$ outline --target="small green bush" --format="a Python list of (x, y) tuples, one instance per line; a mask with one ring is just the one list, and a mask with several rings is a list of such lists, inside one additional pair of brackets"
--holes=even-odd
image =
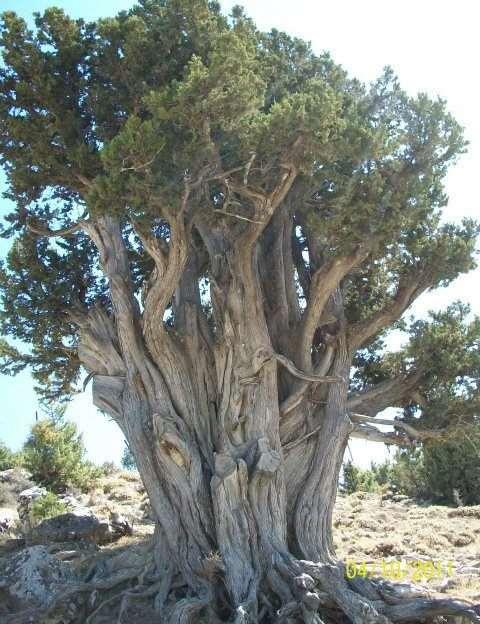
[(78, 432), (75, 424), (57, 419), (49, 418), (37, 422), (32, 428), (31, 432), (24, 446), (24, 465), (32, 474), (34, 481), (43, 485), (54, 492), (63, 492), (69, 487), (77, 487), (83, 491), (90, 490), (101, 473), (101, 470), (85, 459), (86, 450), (81, 436)]
[(368, 492), (374, 492), (378, 490), (378, 484), (376, 480), (373, 471), (368, 469), (362, 469), (354, 465), (352, 461), (347, 461), (343, 467), (343, 480), (341, 488), (344, 493), (349, 494), (359, 491)]
[(370, 470), (363, 470), (353, 465), (351, 461), (345, 463), (343, 470), (343, 482), (340, 487), (346, 493), (361, 491), (368, 492), (389, 489), (412, 498), (421, 499), (440, 504), (457, 505), (480, 505), (480, 426), (475, 423), (469, 426), (464, 426), (451, 434), (447, 439), (429, 442), (417, 447), (398, 450), (391, 462), (387, 461), (381, 464), (372, 464)]
[(61, 501), (55, 493), (51, 492), (47, 492), (46, 494), (36, 499), (31, 506), (31, 516), (35, 523), (41, 522), (43, 520), (65, 513), (67, 509), (66, 505)]
[(8, 448), (4, 443), (0, 441), (0, 471), (8, 470), (17, 466), (21, 463), (21, 457), (19, 453), (15, 453)]

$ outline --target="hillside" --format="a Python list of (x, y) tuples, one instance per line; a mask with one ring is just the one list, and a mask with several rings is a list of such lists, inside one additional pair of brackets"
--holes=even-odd
[[(105, 543), (78, 539), (63, 542), (26, 544), (19, 533), (16, 506), (19, 489), (33, 485), (23, 474), (0, 476), (0, 524), (10, 517), (10, 525), (0, 536), (0, 622), (7, 624), (20, 624), (34, 621), (43, 624), (65, 624), (82, 621), (87, 624), (116, 623), (108, 607), (123, 597), (125, 604), (125, 619), (117, 621), (143, 624), (156, 621), (152, 601), (141, 602), (133, 598), (141, 594), (130, 588), (137, 583), (141, 586), (152, 562), (153, 523), (149, 517), (149, 504), (142, 484), (136, 472), (119, 471), (101, 478), (93, 490), (85, 494), (74, 492), (68, 500), (97, 517), (106, 519), (119, 516), (127, 519), (133, 532)], [(338, 495), (334, 518), (334, 538), (338, 556), (348, 564), (346, 573), (395, 573), (395, 564), (404, 572), (404, 580), (422, 585), (432, 591), (459, 597), (476, 602), (480, 601), (480, 507), (451, 508), (435, 506), (421, 506), (403, 496), (357, 493), (349, 496)], [(69, 585), (86, 592), (67, 602), (58, 599)], [(89, 602), (99, 610), (94, 619), (83, 619), (81, 614)], [(427, 581), (428, 569), (420, 562), (434, 561), (433, 578)], [(45, 619), (37, 619), (38, 610), (46, 609), (49, 614)], [(98, 589), (106, 590), (100, 600)]]

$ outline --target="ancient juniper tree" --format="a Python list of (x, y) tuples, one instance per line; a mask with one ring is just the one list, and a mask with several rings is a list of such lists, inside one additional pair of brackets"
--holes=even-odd
[[(3, 341), (3, 371), (14, 372), (28, 365), (46, 398), (71, 395), (83, 371), (92, 382), (94, 403), (118, 423), (134, 456), (157, 519), (157, 548), (164, 566), (162, 621), (194, 622), (204, 613), (208, 621), (263, 622), (338, 621), (340, 611), (356, 622), (402, 621), (460, 610), (476, 617), (465, 605), (417, 598), (400, 607), (393, 588), (386, 592), (372, 581), (346, 582), (332, 550), (331, 517), (341, 462), (350, 435), (403, 444), (438, 435), (462, 417), (475, 418), (479, 326), (459, 303), (431, 320), (406, 326), (412, 340), (397, 354), (385, 354), (383, 336), (423, 292), (446, 284), (473, 266), (476, 225), (466, 221), (451, 226), (440, 221), (446, 169), (466, 147), (461, 130), (441, 100), (407, 96), (389, 69), (370, 87), (352, 79), (326, 55), (316, 56), (307, 44), (280, 32), (260, 33), (239, 8), (225, 18), (216, 3), (203, 0), (144, 0), (129, 12), (93, 23), (70, 19), (57, 8), (36, 17), (33, 31), (15, 13), (4, 13), (1, 37), (3, 60), (0, 76), (0, 153), (14, 210), (6, 218), (3, 233), (14, 241), (2, 271), (3, 331), (28, 346), (24, 352)], [(389, 406), (404, 407), (404, 416), (388, 434), (375, 427), (375, 416)], [(169, 577), (188, 588), (176, 605), (167, 598)]]

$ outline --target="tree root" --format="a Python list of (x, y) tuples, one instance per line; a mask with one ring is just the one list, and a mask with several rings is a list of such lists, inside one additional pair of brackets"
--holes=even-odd
[(480, 606), (454, 599), (431, 597), (428, 593), (413, 585), (390, 583), (382, 580), (368, 579), (356, 579), (352, 582), (344, 578), (343, 565), (317, 564), (299, 560), (298, 565), (305, 570), (306, 574), (317, 581), (320, 587), (338, 607), (355, 624), (387, 624), (399, 622), (408, 623), (428, 621), (437, 616), (461, 616), (474, 623), (480, 624)]
[[(44, 614), (34, 613), (37, 624), (52, 624), (59, 621), (80, 624), (95, 624), (106, 621), (124, 624), (135, 621), (128, 612), (134, 602), (144, 602), (162, 624), (191, 624), (202, 622), (213, 624), (317, 624), (406, 624), (434, 622), (437, 616), (462, 617), (466, 621), (480, 624), (480, 606), (454, 599), (433, 597), (421, 588), (407, 584), (394, 584), (384, 580), (364, 578), (345, 579), (343, 564), (325, 564), (293, 559), (289, 554), (276, 557), (271, 570), (258, 591), (258, 614), (256, 605), (235, 605), (228, 616), (225, 612), (225, 605), (219, 605), (214, 588), (201, 596), (194, 596), (170, 566), (163, 565), (160, 573), (150, 562), (143, 568), (136, 568), (110, 578), (75, 584), (66, 587), (56, 602)], [(32, 614), (30, 610), (6, 617), (5, 624), (18, 624), (31, 622)], [(75, 600), (85, 594), (90, 594), (90, 600), (82, 602), (82, 613), (75, 611)], [(98, 603), (100, 593), (104, 599)]]

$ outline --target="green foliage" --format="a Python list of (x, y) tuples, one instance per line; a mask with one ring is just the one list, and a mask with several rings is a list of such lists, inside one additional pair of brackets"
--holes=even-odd
[[(237, 171), (237, 186), (242, 186), (246, 162), (250, 162), (248, 186), (266, 193), (275, 188), (288, 165), (300, 171), (290, 194), (294, 222), (325, 262), (356, 247), (360, 242), (373, 241), (372, 255), (342, 283), (347, 322), (358, 322), (392, 302), (393, 294), (418, 278), (417, 292), (448, 285), (457, 275), (473, 268), (477, 225), (470, 221), (455, 225), (442, 223), (441, 212), (447, 200), (444, 188), (445, 174), (466, 148), (462, 130), (441, 99), (407, 95), (389, 67), (369, 86), (352, 78), (326, 54), (315, 55), (308, 43), (278, 31), (261, 32), (238, 6), (229, 16), (222, 15), (218, 3), (205, 0), (141, 0), (138, 5), (113, 17), (89, 23), (68, 17), (61, 9), (51, 8), (36, 17), (33, 29), (13, 11), (3, 13), (0, 29), (0, 161), (8, 180), (8, 197), (16, 207), (6, 218), (1, 234), (14, 242), (0, 273), (1, 316), (0, 372), (15, 374), (29, 365), (39, 390), (48, 399), (69, 396), (76, 391), (80, 370), (77, 330), (67, 312), (79, 305), (89, 309), (97, 302), (112, 309), (96, 249), (81, 230), (60, 241), (35, 237), (26, 227), (29, 222), (63, 228), (84, 215), (91, 217), (112, 213), (120, 217), (131, 262), (135, 296), (152, 271), (152, 261), (131, 229), (131, 219), (153, 230), (163, 242), (169, 241), (168, 215), (179, 210), (185, 180), (193, 180), (206, 171), (202, 184), (195, 188), (195, 207), (206, 221), (225, 218), (216, 210), (229, 201), (240, 203), (247, 219), (251, 207), (234, 188), (215, 178), (220, 169)], [(475, 356), (461, 353), (462, 340), (473, 348), (479, 325), (471, 325), (465, 313), (450, 309), (427, 324), (410, 324), (411, 344), (395, 356), (383, 357), (381, 339), (358, 355), (353, 387), (360, 389), (417, 365), (426, 370), (421, 393), (446, 422), (468, 406), (475, 390)], [(439, 357), (442, 328), (454, 324), (452, 355)], [(466, 399), (457, 389), (467, 379), (471, 390)], [(404, 405), (408, 417), (418, 411), (418, 402)], [(225, 230), (243, 227), (231, 218), (225, 222)], [(11, 343), (16, 340), (30, 347), (25, 353)]]
[(354, 465), (352, 461), (348, 460), (343, 467), (343, 478), (341, 486), (342, 491), (347, 494), (351, 494), (358, 491), (369, 492), (373, 492), (378, 490), (378, 483), (372, 470), (366, 469), (362, 469)]
[(127, 470), (136, 470), (136, 465), (134, 457), (128, 445), (125, 443), (122, 455), (121, 462), (122, 467)]
[(403, 493), (442, 504), (454, 504), (473, 505), (480, 504), (480, 428), (478, 424), (465, 426), (449, 435), (446, 439), (438, 442), (430, 442), (417, 451), (403, 451), (397, 454), (395, 462), (393, 466), (394, 470), (393, 481)]
[(396, 405), (403, 408), (402, 418), (419, 429), (446, 429), (453, 432), (458, 427), (471, 425), (475, 428), (480, 407), (480, 318), (472, 316), (468, 306), (460, 302), (455, 302), (443, 311), (429, 313), (427, 319), (404, 321), (401, 326), (409, 338), (403, 348), (396, 352), (385, 353), (384, 337), (380, 337), (367, 348), (358, 353), (355, 360), (356, 369), (352, 381), (352, 390), (365, 390), (380, 382), (401, 376), (417, 378), (411, 392), (396, 401)]
[(24, 465), (32, 474), (34, 481), (41, 484), (55, 492), (65, 491), (70, 485), (86, 490), (90, 489), (99, 475), (99, 471), (91, 463), (85, 460), (85, 447), (75, 424), (52, 418), (38, 421), (32, 428), (31, 432), (24, 446)]
[(460, 427), (449, 434), (443, 440), (426, 442), (421, 446), (397, 451), (392, 461), (386, 461), (380, 464), (372, 464), (370, 469), (361, 469), (349, 462), (344, 463), (342, 490), (349, 494), (359, 490), (369, 492), (385, 489), (389, 489), (416, 499), (426, 500), (438, 504), (480, 505), (480, 426), (475, 423)]
[(6, 470), (14, 467), (18, 465), (18, 459), (17, 455), (8, 448), (4, 443), (0, 441), (0, 471)]
[(426, 472), (424, 462), (423, 450), (421, 447), (412, 449), (398, 451), (390, 465), (390, 476), (388, 484), (390, 488), (398, 493), (406, 495), (413, 498), (422, 499), (428, 499), (428, 489), (426, 481)]
[(61, 501), (55, 493), (51, 492), (47, 492), (47, 493), (33, 501), (31, 508), (31, 515), (33, 520), (37, 523), (49, 518), (65, 513), (67, 509), (66, 505)]

